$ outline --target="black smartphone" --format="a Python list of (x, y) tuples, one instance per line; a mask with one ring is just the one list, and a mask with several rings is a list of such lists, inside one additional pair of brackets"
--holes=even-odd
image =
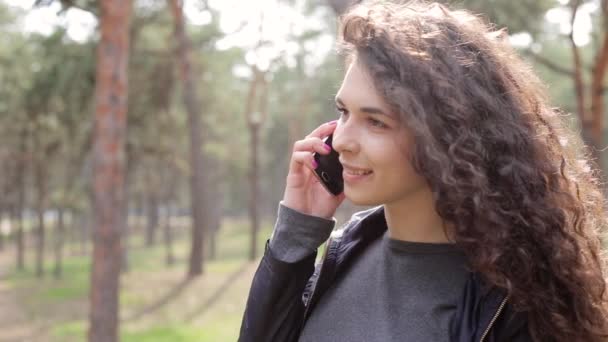
[(325, 155), (317, 153), (313, 153), (314, 160), (316, 161), (318, 166), (314, 171), (321, 184), (331, 193), (336, 196), (343, 192), (344, 184), (342, 175), (343, 169), (342, 165), (339, 161), (339, 154), (333, 149), (332, 144), (333, 134), (324, 139), (325, 144), (329, 145), (332, 149), (330, 153)]

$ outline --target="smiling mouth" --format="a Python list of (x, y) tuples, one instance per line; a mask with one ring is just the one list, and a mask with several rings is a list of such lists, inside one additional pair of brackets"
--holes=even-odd
[(354, 170), (345, 168), (344, 167), (342, 176), (345, 183), (348, 184), (354, 185), (358, 183), (366, 180), (369, 179), (373, 172), (372, 170)]
[(345, 172), (350, 175), (357, 176), (369, 175), (370, 174), (374, 171), (370, 170), (354, 170), (344, 169)]

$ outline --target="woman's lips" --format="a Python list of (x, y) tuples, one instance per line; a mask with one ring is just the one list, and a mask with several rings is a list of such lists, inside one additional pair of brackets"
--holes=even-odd
[(345, 167), (342, 174), (344, 181), (348, 183), (360, 182), (368, 178), (372, 175), (373, 175), (373, 171), (369, 170), (365, 173), (361, 173), (361, 169), (355, 170), (349, 169)]

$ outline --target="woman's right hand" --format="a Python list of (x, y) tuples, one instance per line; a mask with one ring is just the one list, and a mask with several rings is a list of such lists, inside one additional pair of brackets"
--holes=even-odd
[(282, 204), (290, 208), (309, 215), (330, 219), (332, 218), (337, 208), (345, 198), (344, 193), (335, 196), (326, 190), (316, 177), (313, 170), (316, 166), (313, 156), (313, 152), (317, 152), (324, 155), (330, 153), (322, 139), (333, 133), (336, 127), (337, 121), (334, 121), (324, 124), (318, 127), (302, 140), (296, 141), (294, 145), (287, 178), (285, 191)]

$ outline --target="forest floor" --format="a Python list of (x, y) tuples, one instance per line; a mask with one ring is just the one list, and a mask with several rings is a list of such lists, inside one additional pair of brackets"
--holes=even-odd
[[(145, 248), (141, 232), (130, 238), (129, 271), (122, 274), (120, 297), (120, 333), (122, 342), (225, 342), (236, 341), (250, 284), (260, 259), (252, 262), (247, 260), (249, 242), (248, 227), (246, 220), (225, 220), (218, 236), (217, 258), (206, 262), (204, 275), (190, 280), (185, 277), (189, 247), (188, 231), (183, 227), (178, 226), (173, 248), (176, 261), (171, 267), (166, 264), (166, 249), (160, 240), (162, 232), (158, 231), (158, 244)], [(34, 251), (31, 247), (26, 250), (26, 271), (15, 271), (15, 251), (12, 245), (0, 252), (0, 342), (77, 342), (86, 341), (88, 325), (88, 296), (90, 285), (90, 251), (84, 251), (76, 244), (66, 246), (62, 278), (54, 279), (52, 272), (52, 248), (47, 248), (45, 275), (38, 279), (34, 273)], [(258, 254), (262, 253), (267, 238), (273, 228), (266, 222), (258, 236)], [(52, 241), (52, 234), (48, 233), (46, 241)]]

